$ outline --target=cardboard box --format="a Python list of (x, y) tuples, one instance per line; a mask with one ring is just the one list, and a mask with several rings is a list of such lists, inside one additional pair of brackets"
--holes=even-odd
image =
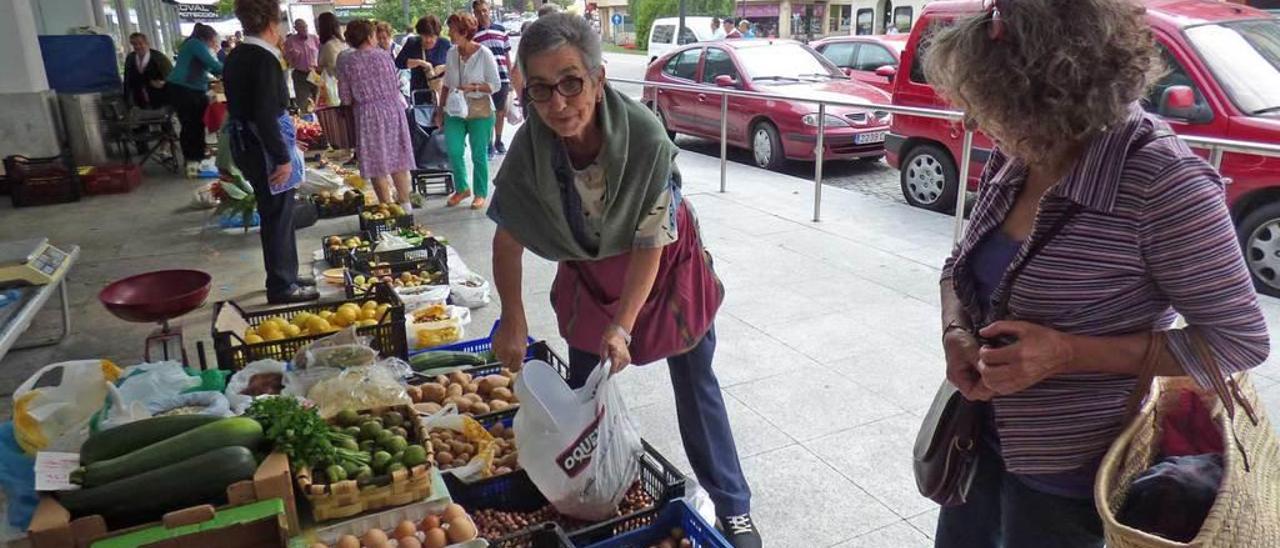
[[(167, 548), (171, 546), (280, 546), (288, 536), (296, 535), (300, 530), (288, 459), (284, 454), (276, 452), (269, 455), (259, 466), (252, 479), (235, 483), (227, 488), (228, 504), (215, 510), (210, 504), (170, 512), (159, 522), (113, 531), (109, 530), (102, 516), (94, 515), (72, 519), (69, 511), (50, 495), (42, 495), (28, 529), (29, 542), (33, 548), (87, 548), (95, 542), (127, 536), (142, 535), (132, 538), (160, 538), (159, 542), (146, 545)], [(269, 513), (276, 499), (283, 508), (283, 513)], [(167, 530), (167, 534), (159, 534), (155, 528)], [(269, 514), (275, 519), (262, 517)]]

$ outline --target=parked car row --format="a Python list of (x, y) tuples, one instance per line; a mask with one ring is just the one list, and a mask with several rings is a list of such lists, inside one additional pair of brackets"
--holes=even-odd
[[(645, 87), (643, 100), (657, 111), (670, 134), (683, 133), (718, 140), (722, 116), (720, 89), (761, 92), (795, 100), (729, 97), (726, 121), (729, 146), (749, 149), (757, 166), (773, 169), (788, 160), (815, 160), (818, 105), (803, 100), (827, 100), (942, 109), (951, 108), (926, 81), (918, 55), (927, 48), (928, 30), (980, 11), (981, 0), (945, 0), (926, 5), (909, 35), (836, 37), (806, 45), (790, 40), (708, 40), (687, 22), (685, 45), (678, 45), (672, 28), (669, 51), (654, 57), (646, 73), (646, 82), (705, 88), (706, 92)], [(1163, 118), (1180, 135), (1280, 144), (1280, 18), (1256, 8), (1213, 0), (1145, 0), (1146, 16), (1169, 70), (1142, 101), (1144, 107)], [(944, 212), (953, 212), (960, 181), (958, 167), (964, 132), (956, 123), (917, 116), (891, 114), (884, 109), (829, 106), (826, 113), (823, 160), (877, 159), (883, 156), (899, 171), (903, 197), (913, 206)], [(1227, 196), (1245, 258), (1258, 290), (1280, 297), (1280, 158), (1226, 151), (1220, 169), (1229, 182)], [(975, 137), (966, 187), (974, 190), (993, 143), (979, 132)]]

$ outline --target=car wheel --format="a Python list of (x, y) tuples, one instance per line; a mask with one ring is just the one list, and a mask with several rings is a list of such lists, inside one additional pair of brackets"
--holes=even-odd
[(752, 132), (752, 153), (754, 162), (757, 166), (765, 169), (774, 170), (780, 169), (785, 161), (785, 156), (780, 137), (776, 128), (773, 124), (767, 121), (763, 121), (756, 124)]
[(665, 113), (659, 108), (655, 108), (655, 112), (669, 139), (675, 141), (677, 133), (669, 128), (670, 127)]
[(1242, 220), (1239, 226), (1239, 236), (1245, 260), (1256, 287), (1260, 293), (1280, 298), (1280, 202), (1274, 202), (1255, 209)]
[(922, 144), (910, 149), (901, 164), (900, 171), (900, 180), (903, 196), (910, 205), (939, 212), (953, 212), (958, 185), (957, 169), (947, 152), (939, 146), (931, 144)]

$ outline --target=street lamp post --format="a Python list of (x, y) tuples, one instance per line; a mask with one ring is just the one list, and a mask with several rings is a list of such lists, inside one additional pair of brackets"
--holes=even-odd
[(686, 25), (686, 0), (679, 0), (678, 7), (678, 27), (676, 39), (676, 44), (683, 44), (682, 39)]

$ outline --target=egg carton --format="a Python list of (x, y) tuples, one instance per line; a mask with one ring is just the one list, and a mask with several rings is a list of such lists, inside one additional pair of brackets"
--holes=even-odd
[[(433, 493), (441, 493), (429, 499), (415, 503), (361, 516), (334, 524), (318, 527), (314, 532), (314, 542), (322, 543), (331, 547), (337, 547), (338, 540), (345, 535), (351, 535), (362, 538), (365, 533), (375, 528), (383, 530), (390, 537), (395, 528), (403, 521), (410, 521), (416, 524), (429, 515), (441, 515), (452, 502), (445, 489), (433, 489)], [(482, 538), (478, 537), (469, 541), (449, 545), (445, 548), (484, 548), (489, 546), (488, 542)], [(393, 540), (387, 545), (394, 548), (398, 544)], [(439, 486), (439, 475), (436, 471), (436, 481)], [(471, 521), (469, 513), (466, 518)], [(471, 525), (475, 527), (474, 520)]]

